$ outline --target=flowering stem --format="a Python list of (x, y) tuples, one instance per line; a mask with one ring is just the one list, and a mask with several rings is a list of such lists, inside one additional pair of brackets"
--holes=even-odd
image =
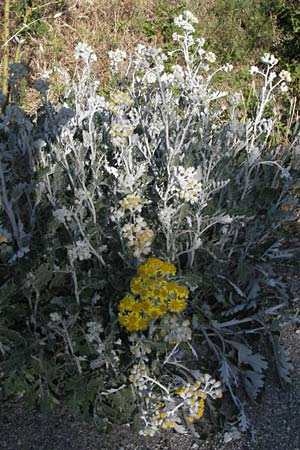
[(179, 343), (177, 343), (173, 348), (171, 352), (167, 357), (163, 363), (163, 365), (167, 364), (176, 351), (179, 345)]
[(69, 257), (71, 267), (72, 277), (74, 285), (74, 290), (76, 301), (79, 306), (80, 303), (80, 297), (78, 289), (78, 282), (77, 277), (76, 270), (74, 266), (74, 261)]
[(173, 410), (167, 412), (167, 416), (172, 416), (177, 410), (183, 406), (184, 406), (184, 402), (179, 403)]
[(106, 265), (102, 257), (95, 249), (91, 244), (84, 231), (81, 225), (80, 221), (77, 216), (77, 214), (74, 214), (74, 217), (77, 223), (82, 236), (86, 241), (88, 245), (91, 252), (92, 253), (94, 254), (104, 267)]
[(78, 357), (75, 355), (72, 343), (66, 326), (64, 322), (62, 320), (63, 331), (64, 329), (65, 336), (67, 340), (68, 345), (72, 355), (75, 361), (79, 375), (83, 374), (82, 373), (82, 371)]
[(169, 397), (170, 394), (167, 388), (160, 383), (156, 380), (152, 378), (147, 375), (146, 375), (143, 377), (147, 380), (152, 382), (158, 386), (168, 394)]
[(2, 187), (2, 201), (4, 209), (10, 221), (13, 230), (13, 234), (20, 250), (22, 247), (22, 243), (21, 243), (17, 224), (15, 215), (10, 202), (8, 198), (6, 187), (2, 163), (0, 157), (0, 179)]

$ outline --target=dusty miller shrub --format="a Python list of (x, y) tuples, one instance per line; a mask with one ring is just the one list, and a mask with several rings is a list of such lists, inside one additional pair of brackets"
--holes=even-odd
[[(270, 330), (274, 311), (285, 306), (290, 298), (289, 286), (280, 271), (282, 262), (294, 256), (292, 250), (286, 247), (282, 229), (294, 220), (293, 209), (295, 200), (291, 193), (299, 160), (299, 139), (296, 134), (289, 146), (272, 148), (268, 145), (275, 120), (269, 111), (277, 91), (286, 91), (290, 75), (286, 72), (276, 73), (277, 60), (271, 55), (265, 54), (259, 66), (249, 69), (261, 82), (255, 114), (242, 123), (239, 114), (240, 95), (221, 92), (214, 87), (214, 75), (219, 71), (231, 72), (231, 65), (217, 66), (214, 54), (206, 50), (204, 39), (193, 39), (193, 23), (197, 20), (189, 12), (174, 20), (179, 32), (173, 34), (178, 50), (165, 56), (160, 49), (139, 45), (130, 56), (119, 50), (110, 54), (115, 87), (106, 98), (98, 94), (99, 84), (91, 69), (96, 56), (90, 47), (80, 43), (74, 53), (80, 65), (78, 79), (71, 80), (66, 72), (57, 68), (67, 83), (62, 105), (51, 105), (47, 98), (47, 82), (35, 83), (44, 100), (35, 118), (30, 118), (15, 104), (7, 106), (0, 118), (1, 240), (1, 318), (2, 396), (17, 394), (54, 407), (64, 399), (76, 411), (92, 416), (102, 429), (110, 422), (127, 421), (136, 413), (135, 377), (130, 387), (127, 368), (142, 360), (150, 364), (159, 385), (150, 380), (149, 391), (173, 380), (191, 382), (207, 371), (221, 381), (225, 401), (233, 400), (238, 410), (238, 423), (246, 430), (248, 423), (240, 393), (242, 385), (252, 400), (256, 399), (263, 385), (267, 361), (257, 349), (258, 336), (266, 335), (273, 341), (280, 377), (289, 382), (289, 355), (279, 347)], [(190, 294), (185, 315), (193, 331), (193, 338), (179, 343), (150, 343), (151, 355), (127, 351), (133, 344), (118, 321), (118, 302), (130, 289), (130, 280), (149, 255), (174, 263), (178, 269), (177, 280), (189, 288)], [(16, 89), (23, 71), (21, 67), (13, 66), (11, 84)], [(135, 343), (146, 335), (143, 331)], [(177, 422), (178, 431), (184, 431)]]

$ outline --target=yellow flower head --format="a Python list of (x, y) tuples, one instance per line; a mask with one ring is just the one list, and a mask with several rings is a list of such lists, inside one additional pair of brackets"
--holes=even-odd
[(175, 313), (179, 313), (183, 311), (186, 307), (186, 301), (182, 299), (170, 299), (168, 303), (168, 310), (171, 312)]
[(154, 306), (150, 299), (146, 299), (141, 303), (142, 305), (143, 310), (146, 315), (150, 315), (149, 314), (153, 307)]
[(141, 331), (145, 331), (148, 327), (148, 320), (140, 314), (138, 313), (133, 312), (126, 315), (119, 313), (118, 318), (121, 324), (130, 332)]
[(176, 291), (178, 297), (183, 299), (187, 299), (189, 295), (189, 292), (187, 287), (186, 286), (178, 285), (177, 289), (177, 293)]
[(150, 319), (154, 319), (154, 320), (158, 318), (161, 314), (159, 309), (155, 307), (150, 308), (147, 314), (148, 315)]
[(131, 280), (130, 287), (133, 294), (140, 295), (141, 289), (142, 291), (145, 287), (145, 285), (142, 277), (136, 277)]
[(165, 262), (157, 258), (148, 258), (148, 260), (144, 264), (139, 267), (138, 271), (141, 276), (145, 278), (149, 278), (153, 277), (157, 275), (171, 275), (175, 276), (176, 272), (176, 268), (173, 264)]
[(139, 195), (135, 194), (129, 194), (121, 200), (120, 199), (119, 203), (122, 208), (126, 210), (127, 209), (133, 211), (139, 211), (139, 213), (142, 209), (143, 204), (142, 206), (141, 198)]
[(135, 298), (131, 295), (126, 295), (120, 302), (118, 308), (120, 312), (128, 311), (132, 311), (132, 309), (136, 302)]

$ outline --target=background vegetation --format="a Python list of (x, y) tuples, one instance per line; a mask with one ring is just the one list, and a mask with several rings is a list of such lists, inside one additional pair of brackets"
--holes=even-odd
[[(47, 2), (40, 0), (26, 0), (18, 1), (10, 0), (9, 49), (9, 63), (22, 61), (29, 70), (27, 82), (24, 81), (24, 106), (30, 110), (38, 100), (36, 92), (32, 88), (33, 82), (53, 66), (60, 65), (66, 68), (72, 75), (77, 72), (72, 60), (74, 48), (78, 42), (85, 42), (95, 48), (99, 56), (95, 71), (101, 78), (101, 86), (109, 86), (108, 52), (118, 47), (127, 50), (132, 49), (139, 42), (150, 43), (161, 46), (165, 50), (171, 50), (172, 44), (170, 39), (174, 30), (173, 18), (185, 9), (192, 11), (199, 19), (197, 34), (206, 38), (209, 48), (217, 54), (218, 59), (234, 64), (239, 75), (232, 78), (232, 91), (249, 83), (249, 77), (246, 67), (257, 60), (266, 51), (270, 51), (280, 58), (280, 65), (292, 72), (296, 95), (300, 77), (299, 58), (300, 8), (298, 0), (185, 0), (181, 1), (145, 0), (108, 1), (104, 0), (60, 0)], [(62, 88), (59, 78), (51, 83), (51, 98), (57, 98), (61, 92)], [(4, 30), (4, 22), (2, 22), (2, 46), (3, 56), (1, 60), (3, 68), (5, 43)], [(4, 1), (0, 6), (0, 17), (4, 12)], [(244, 76), (240, 76), (244, 66)]]

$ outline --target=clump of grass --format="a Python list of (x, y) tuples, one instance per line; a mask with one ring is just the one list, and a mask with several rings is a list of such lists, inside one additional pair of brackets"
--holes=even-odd
[[(221, 0), (213, 2), (207, 13), (207, 17), (201, 22), (200, 27), (203, 32), (208, 38), (209, 45), (216, 53), (221, 58), (235, 64), (243, 62), (247, 59), (257, 60), (262, 51), (270, 48), (277, 36), (276, 23), (276, 19), (270, 12), (268, 6), (268, 2), (260, 0)], [(203, 2), (198, 2), (200, 8)]]

